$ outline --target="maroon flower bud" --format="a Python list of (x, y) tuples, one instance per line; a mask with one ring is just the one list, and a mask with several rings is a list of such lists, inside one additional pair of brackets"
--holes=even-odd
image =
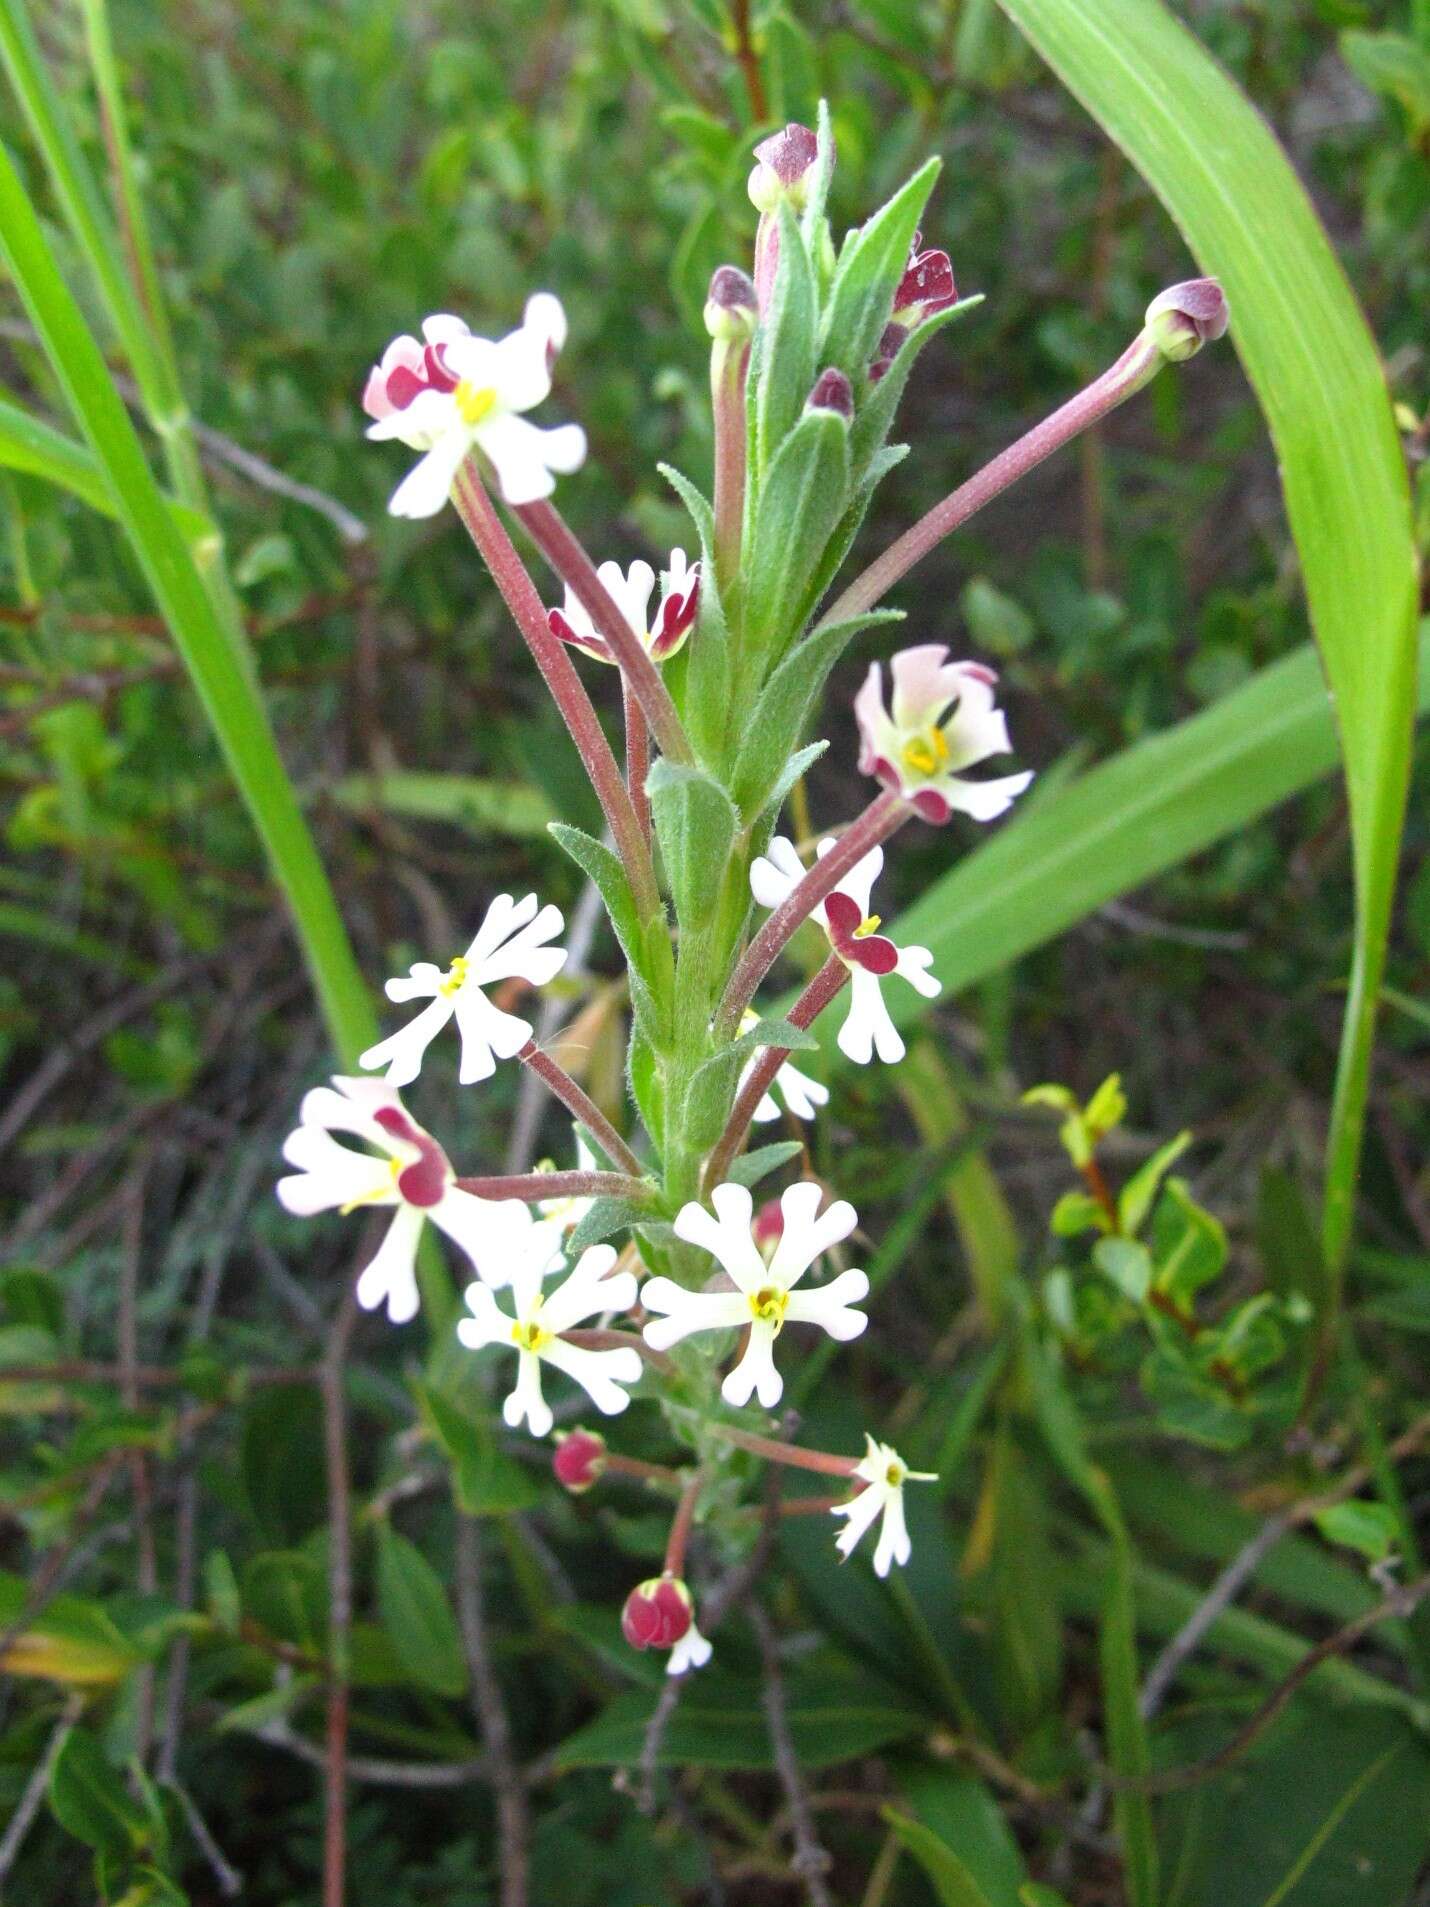
[(878, 382), (887, 372), (908, 335), (908, 331), (903, 324), (892, 322), (885, 327), (869, 369), (870, 382)]
[(1178, 283), (1159, 294), (1146, 309), (1145, 325), (1166, 358), (1175, 363), (1195, 356), (1205, 342), (1215, 341), (1225, 334), (1229, 320), (1227, 301), (1218, 280), (1208, 278)]
[(756, 1212), (752, 1225), (752, 1238), (761, 1255), (768, 1261), (783, 1235), (784, 1227), (783, 1207), (780, 1199), (773, 1199), (764, 1203)]
[(788, 196), (796, 210), (803, 204), (803, 177), (817, 158), (817, 136), (810, 128), (791, 122), (782, 131), (762, 141), (755, 149), (756, 164), (748, 182), (749, 195), (756, 209), (764, 213), (771, 212), (781, 197)]
[(607, 1446), (604, 1438), (597, 1433), (579, 1427), (561, 1437), (553, 1454), (552, 1467), (557, 1480), (572, 1494), (582, 1494), (592, 1488), (606, 1470)]
[(817, 379), (807, 399), (807, 408), (833, 411), (846, 419), (852, 418), (854, 409), (853, 392), (848, 378), (842, 371), (832, 367), (822, 372)]
[(643, 1581), (630, 1592), (623, 1607), (621, 1619), (622, 1632), (627, 1643), (636, 1650), (671, 1648), (687, 1633), (693, 1620), (693, 1602), (685, 1583), (669, 1574)]
[(758, 317), (755, 286), (749, 277), (737, 267), (723, 264), (712, 276), (704, 312), (706, 330), (714, 340), (748, 337), (753, 331)]
[(945, 251), (933, 249), (921, 252), (915, 249), (896, 293), (893, 306), (894, 318), (910, 329), (935, 313), (957, 302), (958, 294), (950, 259)]

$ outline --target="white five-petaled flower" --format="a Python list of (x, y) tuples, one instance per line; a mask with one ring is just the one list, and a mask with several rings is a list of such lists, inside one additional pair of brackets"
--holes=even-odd
[(540, 906), (532, 893), (518, 903), (506, 894), (496, 896), (470, 946), (444, 971), (431, 962), (414, 963), (407, 976), (388, 979), (385, 991), (395, 1003), (428, 998), (432, 1003), (396, 1033), (364, 1052), (359, 1062), (367, 1071), (386, 1067), (387, 1083), (399, 1087), (417, 1078), (427, 1046), (454, 1015), (461, 1039), (460, 1083), (466, 1084), (485, 1079), (494, 1072), (496, 1059), (514, 1057), (533, 1036), (529, 1022), (495, 1007), (482, 989), (502, 980), (519, 976), (536, 987), (549, 982), (564, 964), (567, 950), (545, 945), (564, 928), (563, 914), (553, 905)]
[(903, 1505), (903, 1485), (910, 1480), (936, 1480), (936, 1473), (916, 1473), (908, 1470), (901, 1457), (890, 1445), (878, 1443), (866, 1433), (866, 1454), (851, 1474), (867, 1486), (848, 1502), (834, 1507), (832, 1515), (848, 1519), (836, 1540), (837, 1548), (846, 1560), (877, 1518), (883, 1518), (873, 1563), (876, 1574), (886, 1577), (892, 1564), (906, 1565), (912, 1552)]
[[(331, 1086), (311, 1089), (302, 1100), (299, 1125), (286, 1139), (282, 1156), (299, 1171), (278, 1181), (276, 1192), (286, 1210), (303, 1217), (338, 1208), (345, 1213), (368, 1207), (395, 1207), (393, 1220), (379, 1249), (359, 1278), (356, 1297), (365, 1310), (385, 1305), (393, 1323), (409, 1321), (419, 1308), (414, 1259), (424, 1220), (429, 1219), (464, 1251), (482, 1278), (501, 1278), (509, 1245), (530, 1223), (526, 1208), (517, 1201), (488, 1202), (460, 1189), (442, 1148), (408, 1114), (390, 1085), (369, 1078), (335, 1077)], [(376, 1148), (379, 1157), (338, 1143), (334, 1132), (351, 1133)]]
[(853, 705), (861, 739), (859, 768), (902, 796), (924, 820), (941, 825), (957, 810), (985, 823), (1004, 813), (1032, 781), (1031, 771), (979, 782), (962, 778), (961, 771), (1010, 750), (1005, 714), (993, 705), (997, 674), (982, 664), (949, 661), (945, 645), (915, 645), (891, 658), (892, 704), (885, 708), (881, 664), (873, 663)]
[[(883, 850), (877, 846), (861, 859), (813, 914), (826, 931), (832, 950), (849, 969), (851, 988), (849, 1010), (836, 1040), (841, 1050), (855, 1063), (868, 1064), (876, 1051), (885, 1063), (898, 1062), (907, 1050), (882, 997), (881, 980), (894, 973), (928, 998), (936, 998), (941, 986), (929, 970), (933, 954), (922, 946), (899, 947), (879, 931), (880, 919), (869, 912), (872, 888), (883, 867)], [(805, 870), (791, 841), (777, 835), (770, 843), (767, 856), (757, 858), (751, 867), (751, 890), (759, 904), (772, 908), (781, 904), (802, 880)], [(835, 841), (829, 837), (818, 844), (820, 859), (833, 849)]]
[[(819, 1108), (827, 1104), (830, 1097), (829, 1089), (787, 1061), (776, 1072), (772, 1084), (781, 1094), (790, 1113), (801, 1120), (813, 1121)], [(752, 1118), (757, 1122), (766, 1123), (780, 1118), (780, 1108), (772, 1092), (765, 1092), (756, 1107)], [(741, 1033), (747, 1032), (757, 1024), (760, 1016), (753, 1010), (747, 1009), (741, 1025)], [(755, 1054), (741, 1073), (740, 1085), (759, 1062), (759, 1054)]]
[(572, 1377), (602, 1413), (615, 1416), (626, 1408), (630, 1399), (623, 1386), (638, 1381), (643, 1361), (634, 1346), (597, 1350), (568, 1343), (559, 1335), (604, 1312), (627, 1312), (635, 1303), (638, 1285), (632, 1272), (609, 1274), (618, 1256), (612, 1247), (600, 1244), (585, 1251), (563, 1281), (548, 1293), (542, 1288), (552, 1261), (556, 1232), (551, 1222), (529, 1219), (529, 1230), (508, 1255), (509, 1281), (514, 1303), (514, 1315), (499, 1307), (487, 1283), (470, 1284), (465, 1295), (473, 1316), (457, 1323), (458, 1339), (471, 1350), (498, 1345), (517, 1352), (518, 1378), (502, 1409), (505, 1422), (514, 1429), (525, 1419), (533, 1436), (543, 1437), (553, 1428), (554, 1416), (543, 1395), (541, 1367), (544, 1362)]
[(713, 1645), (698, 1629), (692, 1617), (689, 1627), (672, 1647), (667, 1662), (666, 1672), (668, 1676), (676, 1676), (704, 1666), (710, 1659), (713, 1652)]
[(725, 1378), (721, 1393), (727, 1403), (739, 1408), (755, 1393), (764, 1409), (773, 1409), (784, 1389), (773, 1359), (773, 1344), (786, 1323), (814, 1323), (840, 1342), (854, 1339), (866, 1328), (867, 1316), (852, 1307), (868, 1295), (868, 1280), (863, 1270), (847, 1270), (825, 1285), (800, 1288), (800, 1281), (815, 1259), (853, 1232), (858, 1217), (850, 1204), (838, 1200), (821, 1214), (822, 1187), (808, 1180), (787, 1188), (780, 1202), (785, 1227), (768, 1266), (752, 1234), (753, 1199), (747, 1188), (729, 1182), (713, 1189), (714, 1217), (695, 1201), (683, 1206), (673, 1223), (677, 1236), (712, 1253), (736, 1287), (733, 1291), (691, 1291), (662, 1276), (647, 1281), (640, 1294), (646, 1310), (665, 1314), (646, 1323), (644, 1336), (653, 1349), (665, 1350), (690, 1334), (748, 1326), (745, 1353)]
[(362, 405), (373, 420), (366, 435), (377, 440), (395, 439), (424, 454), (394, 493), (388, 508), (397, 517), (423, 518), (437, 513), (447, 501), (461, 464), (475, 447), (495, 472), (504, 499), (513, 506), (534, 502), (552, 493), (555, 473), (572, 473), (585, 460), (586, 438), (578, 424), (539, 429), (520, 415), (544, 401), (551, 389), (550, 368), (566, 337), (565, 315), (555, 296), (541, 292), (528, 300), (521, 326), (497, 342), (473, 335), (462, 319), (440, 313), (423, 321), (423, 341), (405, 335), (393, 341), (367, 379)]
[[(649, 604), (656, 580), (654, 569), (641, 559), (632, 563), (624, 574), (617, 563), (608, 560), (598, 567), (597, 574), (628, 625), (654, 661), (663, 662), (683, 646), (697, 615), (700, 583), (700, 564), (688, 565), (683, 549), (678, 547), (671, 550), (669, 569), (663, 573), (661, 594), (654, 621), (649, 621)], [(573, 589), (568, 584), (562, 608), (547, 610), (547, 621), (554, 634), (600, 661), (613, 664), (618, 660)]]

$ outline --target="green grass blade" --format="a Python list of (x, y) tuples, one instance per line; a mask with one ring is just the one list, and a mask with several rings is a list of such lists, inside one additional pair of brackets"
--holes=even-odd
[(0, 397), (0, 465), (30, 475), (34, 475), (68, 491), (99, 512), (113, 517), (114, 505), (100, 466), (88, 450), (8, 399)]
[(374, 1037), (374, 1015), (334, 899), (277, 749), (259, 691), (243, 666), (144, 456), (139, 440), (80, 310), (54, 264), (35, 213), (6, 150), (0, 146), (0, 247), (67, 400), (102, 470), (114, 509), (167, 621), (288, 902), (335, 1046), (346, 1064)]
[(1416, 572), (1406, 478), (1381, 365), (1358, 305), (1301, 184), (1265, 122), (1190, 33), (1156, 0), (999, 0), (1004, 10), (1152, 186), (1182, 231), (1201, 268), (1221, 278), (1230, 302), (1233, 338), (1264, 411), (1276, 448), (1315, 633), (1337, 713), (1350, 801), (1357, 899), (1356, 939), (1327, 1156), (1323, 1238), (1335, 1289), (1348, 1251), (1379, 985), (1382, 975), (1408, 781), (1413, 699)]

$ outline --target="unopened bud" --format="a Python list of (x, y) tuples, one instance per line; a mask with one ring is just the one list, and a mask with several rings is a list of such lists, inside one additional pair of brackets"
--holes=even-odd
[(1177, 284), (1160, 293), (1148, 307), (1145, 316), (1145, 331), (1155, 342), (1165, 358), (1174, 363), (1192, 358), (1205, 343), (1219, 339), (1226, 331), (1229, 320), (1227, 301), (1218, 280), (1207, 278)]
[(915, 249), (894, 298), (893, 317), (904, 326), (912, 329), (928, 317), (956, 303), (958, 294), (950, 258), (946, 252), (935, 249), (920, 252)]
[(684, 1581), (669, 1575), (663, 1575), (640, 1583), (629, 1594), (622, 1610), (621, 1625), (624, 1638), (631, 1647), (639, 1651), (671, 1648), (687, 1633), (693, 1620), (693, 1601)]
[(846, 419), (852, 419), (854, 408), (853, 392), (849, 379), (841, 370), (831, 367), (821, 373), (808, 396), (806, 408), (832, 411)]
[(902, 323), (890, 322), (882, 334), (868, 373), (871, 382), (877, 382), (887, 373), (908, 335), (908, 330)]
[(708, 334), (717, 341), (732, 341), (749, 337), (753, 332), (758, 316), (755, 286), (750, 278), (736, 266), (722, 265), (712, 276), (704, 312), (704, 321)]
[(802, 209), (805, 199), (805, 175), (816, 159), (818, 147), (815, 132), (799, 123), (790, 123), (780, 132), (761, 142), (755, 149), (756, 164), (749, 177), (748, 190), (751, 201), (760, 213), (771, 213), (782, 198), (787, 199), (794, 210)]
[(597, 1433), (579, 1427), (561, 1437), (553, 1454), (552, 1467), (557, 1480), (572, 1494), (582, 1494), (591, 1489), (604, 1473), (607, 1461), (607, 1446), (604, 1438)]
[(784, 1221), (782, 1202), (777, 1198), (763, 1203), (755, 1215), (751, 1229), (753, 1241), (767, 1263), (783, 1237)]

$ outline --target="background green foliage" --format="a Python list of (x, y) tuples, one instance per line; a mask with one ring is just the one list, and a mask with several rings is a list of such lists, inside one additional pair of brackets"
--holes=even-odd
[[(996, 662), (1049, 825), (1061, 776), (1208, 710), (1143, 812), (1118, 768), (1073, 795), (1132, 869), (1049, 922), (971, 861), (920, 928), (953, 986), (902, 1070), (844, 1074), (809, 1161), (858, 1200), (878, 1302), (868, 1339), (795, 1375), (810, 1441), (848, 1445), (869, 1417), (943, 1481), (914, 1511), (914, 1564), (887, 1590), (858, 1562), (836, 1571), (825, 1519), (789, 1520), (771, 1576), (792, 1730), (812, 1787), (843, 1798), (817, 1817), (842, 1902), (1085, 1902), (1388, 1907), (1412, 1899), (1429, 1838), (1425, 1623), (1390, 1624), (1319, 1670), (1226, 1770), (1153, 1801), (1089, 1802), (1100, 1760), (1177, 1769), (1217, 1754), (1312, 1645), (1377, 1604), (1387, 1553), (1407, 1580), (1426, 1466), (1383, 1456), (1412, 1417), (1430, 1313), (1425, 1040), (1430, 904), (1424, 811), (1412, 805), (1343, 1341), (1305, 1419), (1302, 1311), (1323, 1301), (1314, 1211), (1354, 917), (1347, 817), (1310, 672), (1251, 690), (1313, 763), (1265, 785), (1297, 799), (1223, 836), (1193, 825), (1246, 773), (1225, 701), (1308, 636), (1270, 445), (1234, 357), (1210, 350), (992, 508), (898, 592), (912, 632)], [(414, 527), (384, 517), (398, 461), (361, 441), (356, 391), (380, 344), (433, 308), (505, 325), (535, 284), (559, 290), (573, 325), (556, 396), (593, 442), (562, 503), (599, 556), (652, 555), (691, 531), (656, 462), (708, 472), (701, 307), (710, 269), (749, 252), (748, 150), (756, 128), (832, 100), (840, 154), (831, 207), (836, 229), (863, 218), (933, 151), (945, 164), (924, 232), (986, 302), (928, 347), (903, 405), (912, 454), (881, 486), (862, 547), (879, 545), (1119, 352), (1155, 289), (1192, 268), (1158, 202), (987, 0), (759, 9), (751, 47), (713, 1), (486, 6), (127, 0), (111, 21), (182, 383), (202, 424), (319, 496), (280, 496), (208, 439), (203, 466), (277, 738), (369, 978), (459, 940), (492, 891), (531, 885), (573, 910), (580, 876), (543, 833), (552, 814), (600, 831), (572, 751), (452, 516)], [(321, 1803), (303, 1745), (321, 1739), (328, 1555), (318, 1392), (262, 1375), (321, 1359), (353, 1264), (353, 1233), (283, 1219), (269, 1186), (297, 1093), (325, 1068), (325, 1038), (246, 816), (119, 529), (84, 502), (16, 471), (0, 476), (0, 737), (4, 1255), (0, 1351), (9, 1367), (94, 1363), (59, 1380), (3, 1380), (1, 1655), (0, 1815), (21, 1800), (60, 1722), (86, 1704), (6, 1885), (28, 1905), (88, 1898), (96, 1865), (112, 1899), (220, 1898), (174, 1776), (259, 1904), (316, 1901)], [(534, 1902), (795, 1899), (751, 1636), (732, 1620), (664, 1739), (685, 1808), (642, 1817), (609, 1777), (638, 1758), (659, 1667), (620, 1648), (613, 1610), (659, 1554), (664, 1519), (617, 1486), (573, 1504), (490, 1435), (486, 1400), (419, 1336), (364, 1323), (348, 1364), (355, 1495), (354, 1753), (459, 1770), (479, 1753), (453, 1584), (453, 1497), (479, 1520), (494, 1657), (532, 1789)], [(1294, 0), (1182, 10), (1270, 121), (1308, 186), (1382, 347), (1411, 457), (1424, 455), (1430, 33), (1424, 7)], [(419, 1907), (496, 1899), (491, 1800), (479, 1779), (402, 1790), (361, 1778), (348, 1817), (355, 1898)], [(1056, 1078), (1085, 1102), (1116, 1068), (1131, 1111), (1097, 1151), (1116, 1189), (1184, 1126), (1195, 1134), (1139, 1243), (1078, 1232), (1075, 1170), (1023, 1088)], [(1356, 1501), (1282, 1536), (1202, 1645), (1143, 1742), (1135, 1696), (1153, 1655), (1264, 1519), (1367, 1464)], [(870, 630), (836, 668), (806, 800), (817, 825), (860, 803), (848, 702), (868, 660), (908, 637)], [(425, 1081), (418, 1105), (465, 1170), (498, 1169), (518, 1107), (510, 1069), (479, 1094)], [(608, 1110), (622, 1108), (613, 946), (597, 937), (567, 1057)], [(44, 58), (92, 166), (107, 167), (78, 5), (36, 10)], [(7, 292), (1, 338), (8, 400), (74, 435), (26, 313)], [(107, 347), (113, 338), (10, 96), (2, 125), (71, 286)], [(1233, 1384), (1190, 1365), (1148, 1293), (1164, 1277), (1246, 1361)], [(958, 828), (902, 835), (888, 890), (911, 907), (974, 838)], [(147, 1708), (181, 1639), (190, 1656), (183, 1731)], [(112, 1374), (133, 1327), (141, 1361), (182, 1375), (126, 1399)], [(979, 956), (996, 932), (1032, 951), (1011, 967)], [(1182, 1226), (1207, 1254), (1177, 1287)], [(564, 1159), (570, 1139), (549, 1112), (538, 1143)]]

